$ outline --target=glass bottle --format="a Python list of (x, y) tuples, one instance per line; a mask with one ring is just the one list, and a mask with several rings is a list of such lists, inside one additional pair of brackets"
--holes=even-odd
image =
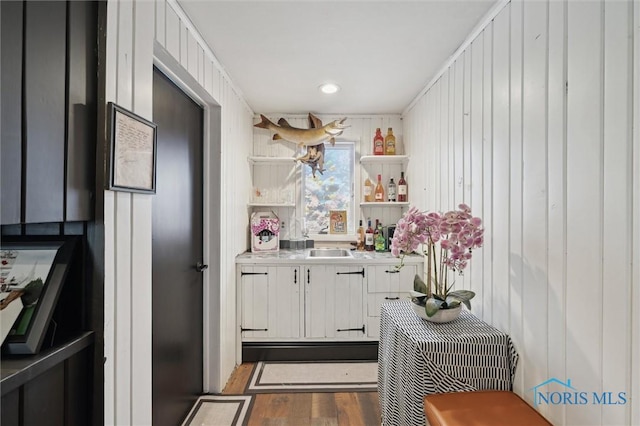
[(385, 241), (383, 229), (381, 223), (378, 223), (376, 233), (374, 239), (374, 244), (376, 253), (377, 252), (384, 252), (385, 250)]
[(388, 196), (387, 198), (389, 202), (396, 202), (396, 185), (393, 179), (393, 177), (391, 177), (389, 182), (388, 185), (387, 192)]
[(401, 172), (401, 177), (398, 183), (397, 190), (398, 188), (398, 194), (397, 198), (399, 202), (407, 202), (408, 200), (408, 185), (406, 181), (404, 176), (404, 172)]
[(381, 176), (379, 173), (377, 176), (377, 184), (375, 188), (375, 191), (374, 196), (375, 202), (384, 202), (385, 198), (384, 197), (384, 189), (381, 180)]
[(373, 151), (374, 155), (384, 155), (385, 151), (385, 140), (382, 134), (381, 133), (381, 129), (377, 127), (376, 132), (376, 133), (373, 140)]
[(371, 226), (371, 220), (369, 217), (368, 222), (368, 226), (365, 232), (365, 250), (368, 251), (373, 251), (374, 249), (374, 232), (372, 227)]
[(367, 202), (373, 202), (374, 200), (374, 186), (372, 181), (367, 177), (364, 183), (364, 201)]
[(365, 247), (365, 231), (363, 227), (363, 222), (361, 218), (359, 221), (359, 226), (357, 230), (357, 239), (356, 250), (360, 251), (364, 251)]
[(393, 134), (392, 128), (390, 127), (386, 136), (384, 141), (385, 149), (385, 155), (395, 155), (396, 153), (396, 139), (394, 135)]

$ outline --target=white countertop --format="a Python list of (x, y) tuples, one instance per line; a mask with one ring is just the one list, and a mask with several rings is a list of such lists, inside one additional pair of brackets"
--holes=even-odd
[[(310, 249), (298, 250), (282, 249), (277, 252), (263, 253), (244, 252), (236, 257), (236, 263), (241, 264), (323, 264), (331, 263), (348, 264), (376, 264), (399, 265), (400, 259), (395, 257), (389, 252), (383, 252), (351, 251), (354, 257), (316, 258), (308, 258), (307, 256)], [(404, 264), (421, 264), (423, 261), (423, 255), (407, 255), (404, 260)]]

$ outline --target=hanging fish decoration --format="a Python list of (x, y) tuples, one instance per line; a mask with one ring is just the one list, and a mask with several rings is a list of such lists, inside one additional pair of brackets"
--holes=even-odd
[(329, 141), (333, 146), (335, 143), (335, 137), (340, 136), (343, 132), (345, 128), (350, 127), (344, 125), (345, 117), (322, 126), (320, 120), (311, 114), (309, 114), (309, 119), (312, 125), (310, 129), (304, 129), (293, 127), (283, 118), (279, 119), (278, 124), (271, 122), (268, 118), (261, 114), (261, 122), (254, 125), (255, 127), (267, 129), (276, 133), (273, 136), (273, 140), (278, 140), (283, 139), (298, 144), (299, 147), (304, 146), (314, 146)]

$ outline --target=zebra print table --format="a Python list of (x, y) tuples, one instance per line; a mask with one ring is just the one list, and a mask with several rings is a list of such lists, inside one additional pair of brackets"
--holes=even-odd
[(517, 363), (518, 355), (509, 336), (479, 319), (469, 312), (463, 309), (458, 319), (450, 323), (436, 324), (425, 321), (417, 316), (410, 305), (410, 301), (385, 302), (381, 308), (381, 326), (378, 359), (378, 389), (384, 426), (404, 425), (409, 426), (424, 425), (426, 421), (423, 409), (423, 399), (426, 394), (462, 391), (487, 390), (511, 390)]

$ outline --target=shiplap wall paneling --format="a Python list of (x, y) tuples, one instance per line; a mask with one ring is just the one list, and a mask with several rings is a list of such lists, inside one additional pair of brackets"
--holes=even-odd
[(450, 79), (450, 72), (446, 71), (440, 80), (440, 132), (439, 155), (435, 158), (438, 160), (431, 163), (432, 167), (440, 170), (439, 177), (440, 175), (439, 187), (435, 190), (439, 192), (439, 200), (438, 211), (444, 211), (450, 205), (449, 198), (449, 190), (451, 181), (449, 171), (451, 163), (449, 160), (450, 123), (450, 88), (451, 84)]
[[(510, 109), (509, 122), (510, 126), (509, 145), (510, 154), (509, 219), (509, 248), (508, 264), (510, 272), (509, 281), (509, 295), (510, 319), (509, 331), (516, 345), (523, 346), (523, 331), (522, 316), (524, 261), (522, 251), (523, 181), (522, 136), (522, 115), (523, 111), (522, 98), (523, 36), (523, 8), (524, 0), (513, 0), (510, 5), (510, 18), (511, 24), (509, 36), (510, 44), (510, 73), (509, 77), (510, 91)], [(523, 375), (528, 366), (523, 363), (516, 373), (513, 387), (522, 388), (523, 384)]]
[[(165, 17), (166, 21), (164, 27), (164, 31), (165, 37), (164, 42), (167, 43), (163, 45), (169, 52), (171, 55), (179, 61), (180, 59), (180, 51), (181, 31), (180, 20), (177, 14), (172, 7), (171, 7), (165, 2), (158, 2), (165, 5)], [(161, 44), (162, 44), (162, 40), (158, 40)]]
[[(567, 291), (566, 318), (568, 331), (567, 358), (567, 374), (568, 378), (579, 377), (581, 388), (602, 391), (602, 352), (596, 348), (601, 347), (603, 329), (602, 236), (603, 228), (602, 203), (603, 197), (602, 140), (603, 128), (602, 117), (603, 109), (602, 38), (603, 8), (600, 2), (568, 2), (568, 51), (567, 148)], [(578, 424), (599, 424), (602, 420), (600, 406), (593, 405), (582, 407), (567, 406), (567, 419)]]
[[(638, 120), (638, 45), (640, 14), (632, 2), (514, 2), (507, 3), (404, 115), (408, 147), (421, 139), (448, 151), (432, 164), (440, 169), (440, 199), (457, 199), (460, 167), (457, 144), (459, 117), (459, 83), (470, 84), (469, 144), (463, 124), (463, 182), (467, 182), (467, 157), (471, 165), (471, 208), (479, 203), (487, 232), (481, 256), (473, 256), (469, 286), (476, 288), (475, 268), (481, 268), (482, 288), (475, 313), (511, 335), (521, 356), (513, 389), (533, 404), (533, 387), (551, 377), (568, 380), (591, 399), (585, 404), (541, 404), (536, 408), (555, 424), (638, 424), (640, 413), (635, 396), (640, 392), (640, 374), (635, 366), (640, 356), (637, 288), (640, 277), (638, 245), (640, 166)], [(627, 404), (608, 405), (593, 403), (593, 392), (626, 392)], [(435, 122), (446, 123), (453, 136), (435, 136), (427, 129)], [(430, 94), (437, 94), (440, 86), (440, 112), (431, 110)], [(462, 80), (456, 69), (461, 60), (466, 64)], [(482, 58), (482, 76), (476, 76), (478, 59)], [(468, 113), (465, 85), (462, 114)], [(477, 132), (482, 134), (482, 147), (475, 146)], [(564, 390), (550, 385), (548, 391)], [(448, 91), (441, 90), (448, 78)], [(475, 51), (482, 42), (483, 52)]]
[[(630, 390), (636, 400), (640, 394), (640, 369), (633, 367), (640, 365), (640, 317), (640, 291), (636, 291), (640, 286), (640, 196), (636, 196), (640, 191), (640, 113), (640, 62), (640, 7), (635, 3), (631, 2), (630, 6), (632, 19), (633, 45), (630, 53), (633, 60), (633, 80), (632, 87), (634, 87), (632, 106), (633, 116), (633, 133), (632, 150), (633, 154), (632, 191), (632, 218), (632, 251), (633, 255), (632, 280), (632, 295), (631, 304), (632, 308), (631, 323), (636, 326), (631, 328), (632, 346), (631, 350), (632, 364)], [(631, 424), (640, 424), (640, 405), (636, 401), (631, 410)]]
[[(481, 211), (476, 210), (482, 219), (486, 230), (493, 229), (493, 157), (493, 110), (492, 106), (493, 92), (493, 21), (484, 30), (482, 97), (482, 122), (483, 164), (482, 191), (483, 207)], [(481, 301), (482, 305), (482, 318), (489, 323), (493, 323), (493, 254), (493, 239), (485, 237), (482, 251), (483, 255), (483, 288)], [(478, 209), (474, 204), (471, 208)], [(473, 185), (479, 185), (475, 181)]]
[(463, 138), (464, 118), (464, 82), (466, 55), (463, 53), (455, 62), (452, 69), (453, 71), (452, 97), (453, 113), (451, 120), (452, 130), (452, 142), (451, 147), (453, 168), (452, 173), (453, 186), (452, 187), (452, 202), (450, 207), (446, 207), (445, 211), (455, 208), (459, 204), (464, 202), (463, 188), (464, 184), (464, 163), (463, 159), (464, 153), (464, 142)]
[[(469, 204), (471, 200), (471, 156), (472, 152), (471, 141), (471, 88), (472, 58), (472, 51), (471, 46), (464, 53), (463, 91), (462, 118), (461, 116), (462, 132), (462, 165), (461, 188), (461, 202)], [(468, 287), (468, 283), (465, 279), (465, 287)]]
[[(522, 73), (522, 215), (522, 283), (521, 306), (522, 341), (527, 351), (520, 353), (526, 367), (522, 369), (525, 383), (541, 383), (548, 378), (547, 357), (547, 280), (548, 272), (546, 250), (548, 245), (547, 236), (547, 199), (548, 195), (547, 174), (547, 135), (546, 110), (547, 104), (548, 2), (524, 2)], [(549, 413), (548, 406), (539, 407), (545, 416)], [(535, 402), (530, 397), (529, 402)]]
[[(602, 127), (603, 149), (601, 153), (602, 181), (602, 260), (602, 385), (603, 391), (630, 388), (629, 372), (632, 368), (630, 351), (614, 351), (604, 348), (631, 347), (631, 334), (619, 324), (629, 324), (631, 319), (631, 305), (619, 302), (631, 300), (632, 293), (630, 264), (632, 244), (628, 237), (632, 224), (632, 199), (629, 191), (619, 190), (626, 187), (632, 174), (632, 96), (631, 85), (633, 69), (630, 55), (632, 44), (632, 13), (631, 4), (626, 2), (604, 2), (602, 27), (603, 51), (602, 84), (603, 96)], [(602, 421), (614, 424), (631, 424), (630, 413), (615, 406), (602, 406)], [(636, 187), (635, 195), (640, 194)]]
[[(130, 284), (132, 305), (131, 310), (131, 336), (136, 348), (131, 352), (131, 395), (145, 395), (152, 380), (152, 365), (149, 361), (152, 357), (152, 337), (150, 332), (152, 325), (152, 254), (149, 248), (152, 238), (152, 196), (133, 193), (131, 197), (131, 217), (132, 225), (130, 238), (132, 255)], [(147, 47), (153, 46), (154, 22), (147, 17), (153, 16), (154, 6), (151, 2), (136, 2), (134, 10), (133, 49), (135, 53), (132, 68), (134, 85), (133, 90), (132, 108), (138, 114), (148, 119), (152, 119), (153, 111), (153, 99), (151, 95), (153, 88), (153, 76), (149, 71), (153, 66), (153, 50)], [(131, 408), (131, 424), (142, 424), (147, 421), (152, 408), (151, 396), (147, 394), (145, 398), (136, 399)]]
[(429, 151), (431, 160), (429, 164), (430, 173), (432, 174), (432, 181), (429, 193), (431, 194), (430, 203), (427, 208), (431, 210), (442, 210), (441, 201), (441, 171), (439, 167), (435, 167), (435, 163), (442, 163), (442, 146), (441, 142), (446, 129), (442, 122), (445, 109), (441, 107), (443, 100), (443, 81), (441, 78), (434, 86), (433, 90), (434, 112), (435, 114), (433, 123), (431, 123), (435, 130), (435, 143), (429, 144), (424, 141), (423, 144), (433, 148)]
[[(469, 187), (470, 195), (465, 201), (472, 209), (472, 214), (482, 217), (483, 205), (483, 136), (482, 132), (483, 120), (483, 82), (484, 34), (481, 33), (471, 45), (470, 64), (470, 74), (469, 123), (469, 178), (465, 180), (465, 185)], [(475, 250), (474, 255), (474, 262), (469, 265), (466, 273), (469, 277), (468, 288), (476, 293), (478, 300), (484, 300), (483, 289), (483, 278), (484, 250)], [(479, 317), (483, 316), (483, 303), (474, 303), (474, 311)], [(433, 119), (438, 120), (437, 116)]]
[[(547, 300), (547, 356), (548, 376), (553, 377), (566, 377), (566, 329), (565, 325), (566, 281), (566, 167), (566, 74), (566, 2), (549, 2), (548, 43), (547, 119), (547, 187), (548, 191), (547, 208), (547, 278), (548, 285)], [(545, 414), (553, 424), (565, 424), (564, 405), (553, 410), (548, 410)]]
[(511, 255), (509, 249), (510, 153), (509, 140), (510, 112), (510, 84), (509, 80), (510, 44), (509, 30), (510, 26), (510, 4), (494, 19), (493, 76), (493, 178), (493, 219), (491, 224), (487, 224), (489, 229), (487, 239), (491, 238), (493, 246), (493, 274), (492, 278), (493, 290), (493, 324), (499, 329), (509, 332), (510, 304), (509, 292), (510, 278), (509, 260)]

